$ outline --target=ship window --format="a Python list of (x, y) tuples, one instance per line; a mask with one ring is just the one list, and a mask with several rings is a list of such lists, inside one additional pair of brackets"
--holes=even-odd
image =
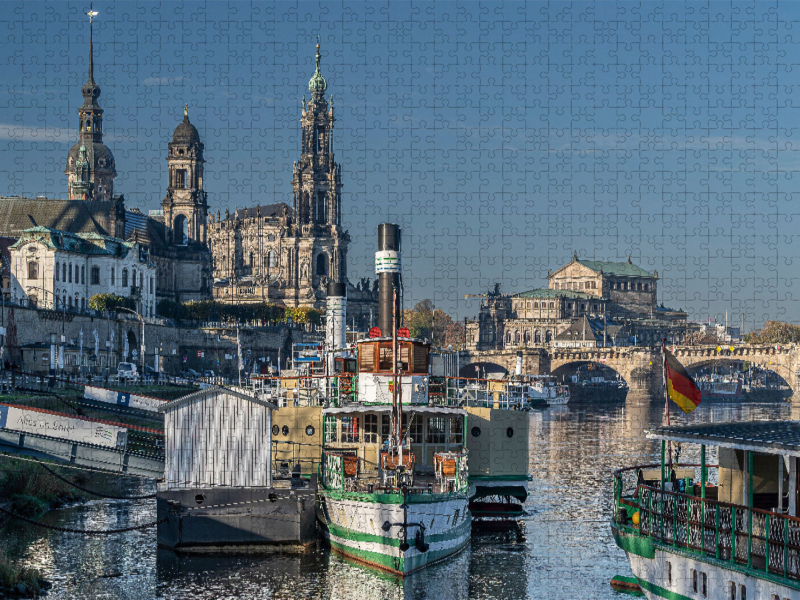
[(400, 369), (404, 372), (408, 372), (409, 368), (409, 364), (410, 344), (405, 343), (399, 344), (400, 356)]
[(379, 350), (378, 371), (392, 371), (392, 348), (390, 344), (380, 344)]
[(671, 563), (670, 561), (666, 561), (666, 563), (667, 581), (669, 585), (672, 585), (672, 574)]
[(361, 344), (359, 347), (359, 372), (371, 372), (374, 370), (375, 344)]
[(358, 424), (359, 418), (352, 416), (341, 416), (341, 441), (344, 443), (359, 443)]
[(508, 427), (506, 433), (508, 438), (512, 438), (514, 434), (514, 431), (512, 427)]
[(707, 597), (707, 573), (703, 572), (702, 574), (701, 572), (702, 578), (702, 593), (703, 597)]
[(289, 429), (287, 425), (284, 425), (282, 428), (282, 433), (284, 436), (288, 436), (289, 434)]
[(431, 417), (428, 421), (428, 426), (427, 443), (432, 444), (445, 444), (445, 419), (442, 417)]
[(324, 418), (324, 443), (334, 442), (337, 440), (336, 431), (336, 420), (335, 416), (331, 415), (326, 415)]
[(305, 430), (307, 436), (313, 436), (315, 432), (315, 428), (311, 425), (308, 425)]
[(692, 587), (692, 591), (696, 593), (698, 590), (697, 573), (695, 569), (691, 569)]
[(378, 415), (374, 414), (367, 414), (364, 418), (364, 441), (367, 443), (378, 443)]
[(410, 438), (410, 443), (416, 443), (418, 444), (423, 442), (423, 421), (420, 415), (416, 413), (412, 415), (411, 420), (409, 432), (408, 434)]
[(381, 443), (385, 442), (389, 439), (391, 428), (390, 422), (390, 418), (388, 414), (383, 414), (381, 417)]
[(463, 417), (450, 417), (450, 444), (463, 444)]
[(418, 344), (414, 344), (413, 366), (414, 364), (413, 373), (428, 373), (428, 355), (429, 351), (428, 347)]
[(481, 429), (478, 427), (476, 426), (471, 429), (471, 433), (473, 437), (479, 437), (481, 434)]
[(743, 583), (740, 587), (740, 599), (743, 600), (747, 600), (747, 589), (746, 587)]
[(734, 582), (730, 582), (730, 599), (732, 600), (736, 600), (736, 585)]

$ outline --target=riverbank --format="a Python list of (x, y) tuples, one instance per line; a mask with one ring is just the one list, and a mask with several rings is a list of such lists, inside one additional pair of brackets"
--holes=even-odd
[(22, 598), (37, 597), (53, 586), (43, 578), (41, 572), (37, 569), (28, 568), (9, 558), (4, 551), (0, 551), (0, 591), (4, 598)]
[[(0, 465), (2, 472), (0, 479), (0, 502), (10, 510), (18, 514), (29, 516), (36, 516), (71, 503), (86, 501), (86, 495), (48, 472), (32, 459), (18, 459), (0, 455)], [(86, 484), (90, 478), (83, 472), (77, 470), (72, 479), (79, 485)]]

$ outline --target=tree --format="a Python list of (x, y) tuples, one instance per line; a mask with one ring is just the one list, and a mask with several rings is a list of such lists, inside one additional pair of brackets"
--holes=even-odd
[(800, 326), (778, 321), (768, 321), (762, 329), (753, 331), (745, 335), (745, 342), (752, 344), (781, 344), (796, 343), (800, 342)]
[(109, 311), (113, 311), (119, 307), (135, 309), (135, 302), (133, 298), (119, 296), (112, 293), (102, 293), (100, 294), (96, 294), (90, 298), (89, 303), (90, 309), (100, 311), (108, 310)]
[(690, 333), (683, 338), (683, 343), (689, 345), (705, 345), (716, 344), (721, 341), (715, 330), (708, 330), (704, 331), (694, 331)]
[(445, 347), (451, 344), (456, 348), (463, 343), (463, 331), (459, 334), (453, 325), (457, 325), (449, 315), (443, 311), (436, 308), (431, 300), (425, 299), (415, 305), (413, 309), (407, 309), (403, 311), (403, 323), (410, 331), (412, 337), (428, 339), (434, 347)]

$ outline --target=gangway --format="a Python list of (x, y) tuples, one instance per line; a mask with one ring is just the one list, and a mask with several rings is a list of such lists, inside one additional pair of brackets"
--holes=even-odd
[[(88, 418), (41, 409), (0, 403), (0, 451), (11, 454), (54, 459), (77, 465), (119, 474), (155, 479), (163, 478), (164, 469), (163, 446), (163, 431), (111, 421)], [(131, 451), (131, 446), (143, 446), (142, 450)], [(146, 437), (148, 441), (141, 441), (135, 438)], [(162, 449), (159, 453), (159, 443)]]

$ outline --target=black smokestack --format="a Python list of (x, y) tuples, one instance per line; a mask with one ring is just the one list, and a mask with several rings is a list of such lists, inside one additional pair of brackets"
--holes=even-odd
[(378, 251), (376, 255), (376, 270), (379, 280), (379, 314), (378, 325), (383, 336), (392, 336), (393, 306), (393, 290), (400, 287), (400, 277), (401, 267), (400, 254), (401, 230), (397, 224), (384, 223), (378, 226)]

